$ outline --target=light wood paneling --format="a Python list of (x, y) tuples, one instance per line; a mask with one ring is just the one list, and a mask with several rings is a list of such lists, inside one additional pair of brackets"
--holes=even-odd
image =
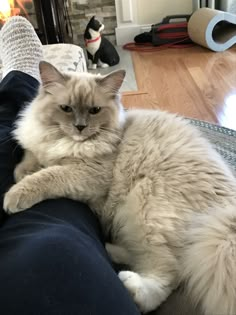
[(135, 94), (124, 95), (122, 99), (124, 106), (128, 108), (160, 108), (189, 117), (200, 119), (215, 123), (231, 128), (236, 129), (236, 47), (221, 53), (215, 53), (198, 46), (184, 49), (168, 49), (149, 53), (139, 52), (133, 52), (132, 54), (139, 92)]

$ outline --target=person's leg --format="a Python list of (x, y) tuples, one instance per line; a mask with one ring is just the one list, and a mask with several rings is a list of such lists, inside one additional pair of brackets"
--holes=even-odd
[(0, 231), (0, 293), (1, 313), (5, 315), (16, 314), (77, 314), (84, 315), (91, 314), (138, 315), (139, 313), (132, 299), (118, 278), (109, 261), (103, 245), (99, 226), (95, 218), (87, 206), (70, 200), (62, 199), (51, 201), (46, 201), (26, 211), (13, 216), (6, 220)]
[[(4, 223), (0, 229), (0, 298), (1, 312), (6, 315), (18, 313), (31, 314), (36, 310), (40, 313), (81, 314), (138, 314), (136, 307), (118, 278), (109, 261), (103, 245), (101, 232), (97, 220), (86, 205), (62, 198), (61, 200), (47, 201), (17, 215), (6, 218)], [(32, 99), (37, 92), (38, 82), (31, 77), (20, 72), (10, 72), (0, 84), (0, 138), (8, 139), (15, 118), (21, 106)], [(21, 150), (13, 140), (0, 141), (0, 189), (2, 197), (9, 186), (13, 184), (13, 171), (16, 163), (21, 158)], [(2, 212), (2, 198), (0, 208)]]
[[(5, 315), (20, 314), (78, 314), (83, 315), (94, 314), (135, 315), (139, 313), (130, 296), (118, 278), (110, 263), (104, 247), (102, 235), (97, 220), (88, 207), (81, 203), (65, 199), (49, 200), (39, 204), (26, 211), (5, 219), (0, 229), (0, 297), (1, 313)], [(0, 86), (0, 192), (2, 197), (5, 192), (13, 182), (13, 170), (21, 155), (21, 151), (13, 140), (9, 140), (14, 120), (19, 110), (24, 104), (32, 99), (37, 91), (38, 83), (34, 78), (20, 71), (7, 73)], [(0, 203), (0, 212), (3, 205), (1, 198)]]
[(43, 57), (43, 52), (42, 45), (34, 30), (33, 26), (23, 17), (17, 16), (7, 21), (2, 28), (0, 32), (0, 55), (3, 66), (3, 80), (0, 87), (0, 121), (1, 125), (0, 136), (0, 154), (1, 158), (0, 169), (0, 197), (2, 202), (3, 194), (6, 190), (13, 182), (13, 170), (16, 163), (19, 159), (21, 155), (21, 151), (11, 139), (11, 135), (12, 125), (20, 108), (27, 102), (31, 101), (37, 92), (40, 78), (39, 67), (39, 63)]
[[(33, 99), (37, 92), (39, 84), (37, 80), (26, 74), (19, 71), (12, 71), (3, 80), (0, 85), (0, 155), (0, 201), (2, 205), (3, 196), (6, 191), (13, 183), (13, 172), (15, 165), (19, 162), (22, 155), (22, 151), (21, 149), (12, 138), (11, 133), (15, 119), (21, 107), (26, 103)], [(0, 215), (4, 214), (2, 210), (0, 210)]]

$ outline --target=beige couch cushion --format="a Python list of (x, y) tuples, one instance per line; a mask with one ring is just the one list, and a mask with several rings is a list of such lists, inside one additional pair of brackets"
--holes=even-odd
[(86, 72), (87, 70), (86, 61), (83, 50), (81, 47), (71, 44), (50, 44), (52, 45), (47, 45), (43, 46), (44, 50), (44, 60), (51, 63), (52, 64), (59, 70), (63, 72), (65, 71)]
[[(61, 43), (63, 44), (57, 44), (45, 45), (43, 46), (44, 58), (45, 61), (49, 62), (55, 66), (59, 70), (63, 72), (65, 71), (86, 72), (87, 70), (86, 61), (83, 50), (80, 46), (75, 45), (71, 44), (65, 44)], [(0, 79), (2, 76), (2, 64), (0, 59)]]

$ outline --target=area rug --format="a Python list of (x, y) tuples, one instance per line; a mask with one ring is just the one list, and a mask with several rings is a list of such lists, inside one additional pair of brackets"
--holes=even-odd
[(226, 128), (200, 120), (189, 119), (191, 123), (192, 124), (198, 128), (202, 133), (212, 144), (217, 151), (226, 161), (232, 169), (233, 170), (235, 175), (236, 175), (236, 131)]

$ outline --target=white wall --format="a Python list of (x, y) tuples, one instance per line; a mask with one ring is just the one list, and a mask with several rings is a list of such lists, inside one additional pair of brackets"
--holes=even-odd
[(162, 18), (168, 15), (181, 14), (190, 14), (192, 11), (192, 0), (137, 0), (137, 10), (138, 18), (137, 16), (138, 24), (151, 24), (161, 22)]
[(116, 36), (117, 44), (120, 45), (133, 41), (134, 36), (145, 31), (149, 31), (151, 24), (157, 23), (161, 22), (164, 17), (168, 15), (183, 14), (188, 14), (192, 13), (192, 0), (115, 0), (116, 7), (117, 21)]

